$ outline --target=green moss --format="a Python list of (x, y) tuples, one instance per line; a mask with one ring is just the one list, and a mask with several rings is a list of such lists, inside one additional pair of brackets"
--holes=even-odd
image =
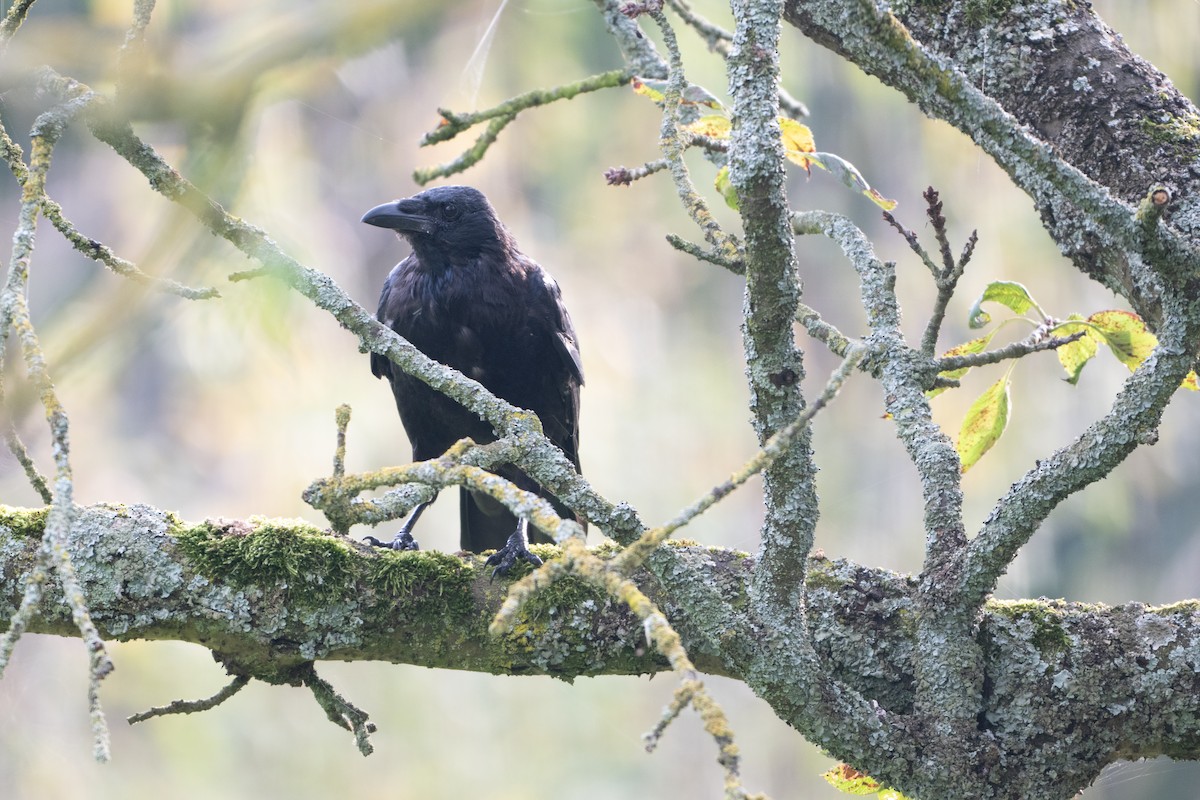
[(1062, 616), (1058, 611), (1043, 601), (993, 601), (988, 604), (988, 610), (996, 615), (1007, 617), (1015, 622), (1028, 621), (1034, 625), (1032, 644), (1044, 655), (1051, 655), (1068, 649), (1072, 643), (1062, 624)]
[(603, 604), (608, 600), (605, 591), (575, 574), (571, 574), (561, 578), (548, 587), (533, 594), (524, 605), (521, 616), (524, 621), (531, 622), (554, 613), (564, 612), (568, 609), (581, 609), (588, 600), (598, 606)]
[(1160, 143), (1177, 146), (1188, 145), (1195, 145), (1200, 137), (1200, 115), (1189, 113), (1177, 116), (1171, 116), (1165, 121), (1143, 118), (1141, 122), (1142, 128), (1151, 138)]
[(13, 536), (25, 538), (42, 538), (49, 511), (49, 507), (33, 509), (14, 507), (0, 504), (0, 528), (7, 528)]
[(176, 531), (177, 542), (198, 573), (210, 578), (238, 585), (285, 586), (292, 601), (301, 606), (316, 607), (344, 596), (348, 580), (352, 575), (355, 556), (347, 544), (307, 524), (251, 518), (250, 523), (225, 525), (209, 522)]
[(444, 598), (447, 593), (461, 599), (461, 606), (451, 610), (463, 613), (473, 610), (470, 587), (475, 578), (475, 572), (470, 565), (457, 556), (435, 551), (406, 552), (387, 550), (381, 550), (369, 559), (368, 583), (377, 591), (390, 597), (404, 597), (409, 602), (419, 603), (425, 598)]
[(1200, 601), (1193, 599), (1189, 599), (1170, 604), (1153, 607), (1147, 609), (1148, 612), (1164, 616), (1169, 616), (1178, 614), (1191, 616), (1200, 613)]
[(833, 592), (838, 592), (848, 583), (828, 569), (810, 562), (810, 568), (807, 574), (806, 583), (809, 591), (824, 589)]

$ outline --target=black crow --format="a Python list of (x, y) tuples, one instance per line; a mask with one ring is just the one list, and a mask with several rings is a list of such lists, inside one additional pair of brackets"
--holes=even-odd
[[(393, 268), (382, 289), (377, 318), (431, 358), (456, 369), (514, 405), (537, 413), (546, 434), (579, 469), (578, 448), (579, 393), (584, 379), (575, 331), (554, 278), (521, 252), (483, 193), (468, 186), (443, 186), (373, 208), (362, 217), (364, 223), (393, 230), (412, 245), (412, 253)], [(377, 377), (388, 378), (415, 461), (435, 458), (464, 436), (483, 444), (496, 438), (489, 423), (374, 353), (370, 366)], [(529, 527), (491, 497), (460, 488), (460, 547), (471, 552), (498, 549), (488, 560), (502, 575), (519, 558), (541, 563), (526, 548)], [(493, 472), (549, 500), (562, 517), (574, 519), (574, 513), (515, 466), (506, 464)], [(370, 544), (398, 549), (418, 549), (410, 532), (427, 504), (416, 507), (389, 544), (368, 536)], [(535, 529), (534, 541), (549, 541)]]

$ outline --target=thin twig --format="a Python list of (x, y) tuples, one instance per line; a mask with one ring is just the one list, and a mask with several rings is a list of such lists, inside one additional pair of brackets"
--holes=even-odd
[(660, 147), (668, 163), (668, 167), (683, 207), (704, 233), (706, 239), (721, 256), (724, 263), (740, 262), (743, 248), (737, 238), (722, 229), (693, 183), (682, 156), (689, 142), (680, 128), (681, 98), (687, 84), (677, 40), (672, 28), (661, 10), (646, 10), (661, 29), (664, 44), (668, 52), (670, 71), (663, 99), (663, 118), (660, 130)]
[(522, 111), (557, 101), (570, 99), (580, 94), (628, 84), (633, 74), (627, 70), (614, 70), (550, 89), (535, 90), (519, 95), (483, 111), (460, 114), (446, 109), (439, 109), (443, 122), (423, 137), (420, 144), (424, 146), (453, 139), (460, 133), (481, 122), (488, 121), (487, 127), (470, 148), (452, 161), (434, 167), (414, 169), (413, 177), (418, 184), (423, 185), (434, 179), (462, 172), (482, 159), (501, 131)]
[(238, 675), (228, 684), (215, 694), (207, 698), (192, 701), (178, 700), (172, 702), (166, 706), (154, 707), (127, 717), (127, 722), (131, 725), (139, 723), (155, 717), (180, 714), (187, 714), (205, 711), (212, 709), (230, 698), (246, 686), (250, 680), (249, 676)]
[(335, 691), (331, 684), (318, 676), (311, 663), (302, 679), (326, 714), (329, 720), (354, 734), (357, 747), (364, 757), (373, 753), (373, 746), (369, 740), (369, 735), (377, 730), (376, 726), (368, 721), (368, 714), (352, 704)]
[(845, 357), (858, 343), (846, 336), (834, 326), (822, 318), (820, 314), (814, 309), (801, 302), (797, 306), (796, 321), (800, 323), (812, 337), (823, 343), (836, 355)]
[[(685, 0), (668, 0), (672, 9), (686, 24), (694, 29), (706, 42), (711, 50), (727, 59), (733, 38), (732, 33), (711, 22), (695, 12)], [(809, 110), (803, 103), (793, 97), (780, 86), (778, 90), (779, 103), (784, 112), (794, 119), (809, 116)]]
[(23, 23), (29, 11), (35, 0), (17, 0), (9, 10), (0, 26), (0, 55), (6, 51), (8, 42), (11, 40)]
[(995, 364), (1005, 360), (1019, 358), (1037, 352), (1056, 349), (1076, 341), (1087, 335), (1086, 331), (1080, 331), (1064, 337), (1036, 338), (1030, 337), (994, 350), (978, 353), (944, 357), (936, 360), (938, 373)]
[(773, 435), (753, 457), (726, 480), (684, 509), (671, 520), (663, 525), (648, 531), (612, 560), (612, 568), (627, 575), (639, 566), (672, 534), (746, 482), (750, 478), (768, 468), (791, 447), (797, 437), (808, 425), (814, 416), (831, 402), (847, 379), (854, 371), (867, 352), (865, 347), (856, 346), (851, 348), (841, 364), (832, 374), (820, 396), (791, 423)]
[(114, 668), (90, 615), (66, 543), (75, 518), (72, 475), (69, 457), (68, 419), (51, 380), (29, 311), (27, 297), (30, 265), (35, 242), (37, 218), (45, 195), (45, 182), (56, 143), (71, 120), (90, 102), (91, 92), (84, 92), (38, 116), (32, 129), (30, 165), (22, 189), (20, 214), (6, 284), (0, 295), (0, 337), (12, 326), (22, 347), (27, 374), (41, 397), (50, 428), (56, 471), (51, 505), (37, 561), (28, 578), (21, 606), (10, 621), (9, 629), (0, 640), (0, 669), (6, 662), (41, 598), (43, 585), (50, 569), (54, 570), (62, 587), (65, 600), (88, 651), (90, 661), (88, 695), (94, 742), (94, 755), (99, 762), (108, 760), (108, 732), (99, 701), (98, 685)]

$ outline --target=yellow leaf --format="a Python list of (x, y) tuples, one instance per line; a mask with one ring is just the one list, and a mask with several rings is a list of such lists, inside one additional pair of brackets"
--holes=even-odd
[(644, 79), (634, 76), (631, 81), (631, 86), (636, 94), (645, 96), (657, 103), (663, 101), (665, 97), (664, 90), (665, 92), (666, 81)]
[(909, 800), (898, 791), (882, 785), (867, 775), (856, 770), (845, 763), (840, 763), (821, 775), (823, 778), (841, 792), (858, 796), (877, 795), (880, 800)]
[(1110, 310), (1094, 313), (1088, 319), (1116, 357), (1133, 372), (1150, 354), (1157, 344), (1157, 339), (1146, 327), (1144, 322), (1136, 313), (1120, 310)]
[(1008, 373), (979, 396), (969, 409), (963, 421), (956, 446), (962, 465), (964, 473), (979, 460), (995, 443), (1005, 430), (1009, 416), (1009, 377)]
[(845, 763), (840, 763), (821, 775), (830, 784), (842, 792), (857, 795), (867, 795), (876, 794), (882, 786), (865, 774), (857, 771)]
[(812, 152), (803, 159), (808, 163), (819, 167), (829, 172), (840, 180), (848, 187), (860, 192), (884, 209), (889, 210), (896, 207), (896, 201), (885, 198), (869, 186), (859, 171), (849, 162), (833, 153), (821, 152)]
[(802, 154), (816, 152), (815, 141), (811, 129), (801, 123), (786, 117), (778, 117), (781, 134), (781, 139), (785, 149), (785, 154), (788, 160), (810, 171), (810, 162)]
[(685, 130), (695, 134), (717, 139), (726, 139), (730, 137), (732, 126), (731, 120), (726, 116), (719, 114), (704, 115), (686, 126)]

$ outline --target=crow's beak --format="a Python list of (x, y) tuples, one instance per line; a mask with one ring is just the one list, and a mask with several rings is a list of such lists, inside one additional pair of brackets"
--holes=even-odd
[(434, 221), (428, 216), (417, 212), (414, 203), (409, 200), (399, 200), (377, 206), (368, 211), (361, 219), (363, 223), (407, 233), (414, 233), (431, 234), (434, 230)]

